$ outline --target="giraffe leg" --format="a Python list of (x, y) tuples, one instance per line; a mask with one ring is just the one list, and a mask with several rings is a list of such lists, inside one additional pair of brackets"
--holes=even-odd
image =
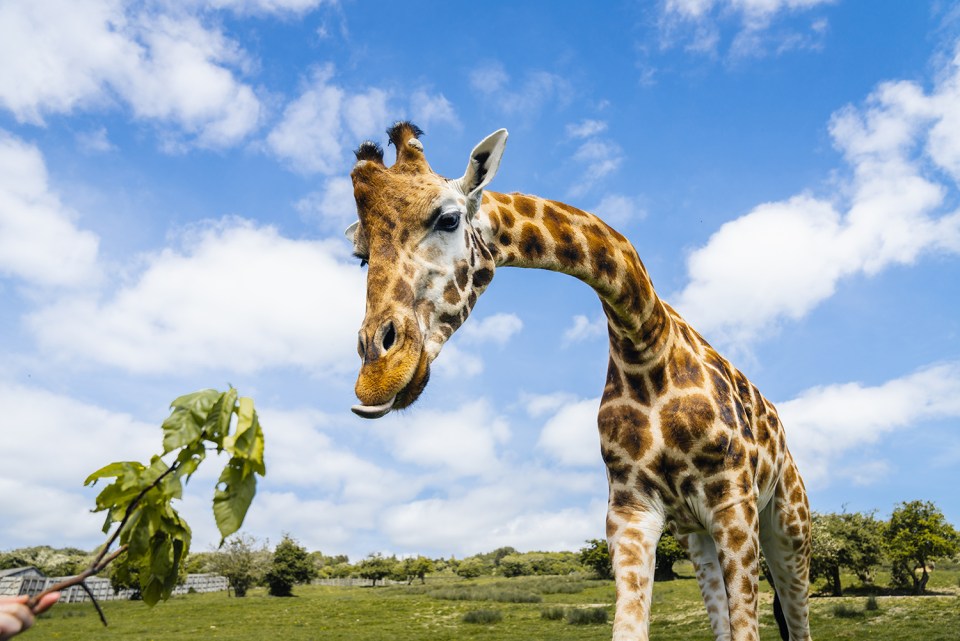
[(656, 553), (656, 546), (664, 528), (664, 517), (662, 511), (635, 508), (630, 511), (611, 505), (607, 520), (607, 537), (616, 581), (616, 610), (613, 628), (613, 641), (646, 641), (649, 637), (649, 624)]
[(723, 575), (720, 565), (717, 549), (712, 537), (705, 532), (674, 536), (686, 550), (694, 566), (698, 582), (714, 636), (717, 641), (730, 641), (730, 631), (729, 610)]
[(714, 512), (713, 539), (716, 545), (719, 563), (727, 598), (731, 641), (759, 641), (758, 621), (759, 557), (758, 516), (754, 501), (748, 499)]
[[(809, 510), (805, 493), (797, 475), (784, 474), (777, 487), (774, 497), (760, 514), (760, 542), (772, 576), (775, 588), (789, 632), (789, 641), (810, 641), (808, 608), (809, 590), (809, 573), (811, 549), (809, 519)], [(798, 482), (791, 486), (785, 479), (795, 478)]]

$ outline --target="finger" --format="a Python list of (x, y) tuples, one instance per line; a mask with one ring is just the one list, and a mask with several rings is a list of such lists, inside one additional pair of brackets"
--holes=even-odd
[(43, 596), (36, 606), (33, 609), (34, 614), (39, 614), (47, 610), (59, 600), (61, 593), (59, 592), (55, 592)]

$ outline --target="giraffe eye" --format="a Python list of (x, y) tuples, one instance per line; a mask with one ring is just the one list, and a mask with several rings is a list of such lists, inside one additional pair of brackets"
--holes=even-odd
[(459, 225), (460, 219), (460, 212), (456, 211), (442, 212), (437, 219), (435, 225), (436, 230), (449, 232), (456, 230)]

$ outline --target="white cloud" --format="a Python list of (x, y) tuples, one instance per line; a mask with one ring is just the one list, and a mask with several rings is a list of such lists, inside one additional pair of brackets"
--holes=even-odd
[(566, 125), (566, 133), (569, 138), (588, 138), (603, 132), (607, 129), (607, 122), (591, 119), (585, 119), (578, 123), (571, 123)]
[(552, 417), (547, 421), (542, 430), (537, 445), (561, 464), (572, 466), (596, 466), (600, 461), (600, 444), (597, 426), (597, 418), (600, 402), (599, 397), (568, 403), (560, 407)]
[(100, 127), (92, 130), (77, 133), (75, 137), (79, 148), (83, 151), (89, 153), (105, 153), (115, 151), (116, 147), (110, 142), (106, 127)]
[(325, 179), (322, 189), (309, 193), (295, 203), (294, 207), (305, 221), (315, 224), (325, 231), (333, 233), (341, 233), (357, 219), (357, 211), (352, 181), (349, 177), (338, 176)]
[(0, 405), (4, 408), (5, 424), (0, 479), (0, 538), (8, 544), (34, 545), (44, 542), (89, 546), (97, 542), (104, 515), (90, 513), (94, 498), (102, 486), (84, 490), (82, 482), (90, 473), (115, 460), (148, 460), (150, 455), (159, 451), (162, 435), (158, 425), (153, 426), (138, 421), (128, 415), (107, 410), (37, 388), (0, 382)]
[(273, 227), (260, 227), (241, 221), (232, 220), (185, 234), (183, 250), (168, 249), (147, 258), (142, 274), (104, 300), (80, 297), (67, 298), (27, 316), (26, 323), (47, 353), (58, 357), (83, 359), (142, 373), (180, 373), (213, 368), (246, 373), (268, 367), (291, 365), (314, 371), (339, 371), (354, 367), (355, 332), (363, 309), (364, 273), (347, 259), (341, 241), (298, 241), (281, 237)]
[(498, 448), (510, 440), (510, 427), (506, 419), (498, 415), (486, 400), (480, 399), (465, 404), (455, 410), (449, 411), (422, 409), (410, 414), (399, 415), (396, 419), (396, 425), (379, 432), (380, 436), (388, 440), (397, 459), (425, 467), (438, 468), (455, 477), (470, 476), (489, 476), (497, 473), (500, 467)]
[(430, 95), (426, 91), (421, 89), (414, 92), (410, 98), (410, 109), (412, 120), (425, 129), (435, 124), (445, 124), (456, 129), (461, 127), (460, 121), (452, 104), (443, 94)]
[(316, 67), (302, 94), (285, 108), (282, 119), (269, 134), (266, 141), (269, 149), (278, 157), (289, 162), (294, 169), (303, 173), (333, 174), (344, 168), (344, 149), (368, 137), (376, 136), (388, 118), (387, 93), (373, 87), (362, 93), (351, 94), (332, 83), (335, 68), (330, 64)]
[(73, 213), (66, 209), (49, 186), (46, 166), (42, 155), (37, 148), (0, 130), (0, 275), (13, 276), (33, 284), (44, 286), (77, 286), (94, 283), (100, 278), (100, 271), (97, 262), (99, 239), (94, 233), (76, 228)]
[(832, 117), (830, 129), (835, 143), (852, 167), (852, 180), (840, 187), (848, 202), (845, 206), (804, 193), (784, 201), (762, 204), (747, 214), (724, 225), (687, 259), (690, 282), (677, 298), (678, 308), (700, 329), (724, 341), (741, 345), (770, 332), (783, 319), (798, 319), (833, 293), (841, 279), (858, 274), (873, 275), (893, 264), (913, 264), (922, 254), (934, 251), (960, 252), (960, 212), (942, 212), (946, 188), (936, 181), (941, 176), (929, 169), (931, 162), (957, 180), (960, 175), (953, 159), (960, 157), (960, 130), (953, 124), (960, 106), (960, 57), (930, 95), (911, 82), (885, 83), (872, 93), (863, 108), (845, 107)]
[(591, 211), (609, 224), (615, 227), (623, 226), (633, 221), (645, 218), (647, 213), (639, 198), (627, 196), (620, 194), (607, 194)]
[(561, 508), (554, 510), (537, 510), (534, 503), (524, 497), (529, 488), (517, 478), (511, 478), (512, 483), (477, 488), (462, 496), (424, 499), (397, 506), (387, 511), (383, 518), (383, 529), (395, 544), (406, 550), (448, 554), (452, 552), (462, 557), (510, 545), (521, 550), (576, 550), (583, 546), (584, 540), (602, 537), (606, 500), (591, 501), (587, 508)]
[(484, 371), (484, 363), (481, 357), (467, 351), (460, 349), (455, 340), (446, 343), (432, 365), (433, 371), (451, 378), (468, 378), (476, 376)]
[[(11, 0), (0, 5), (0, 58), (6, 62), (0, 67), (0, 105), (11, 111), (19, 121), (42, 124), (46, 114), (62, 114), (93, 107), (111, 106), (117, 99), (131, 107), (136, 118), (173, 124), (193, 139), (190, 143), (216, 148), (236, 144), (258, 125), (260, 104), (250, 87), (237, 80), (231, 68), (247, 66), (242, 50), (218, 30), (203, 25), (197, 18), (183, 12), (165, 14), (115, 0)], [(176, 140), (180, 134), (174, 132), (172, 146), (182, 144)]]
[(506, 344), (513, 336), (521, 331), (523, 327), (523, 321), (514, 313), (498, 313), (482, 318), (470, 318), (459, 331), (458, 335), (464, 343), (473, 344), (494, 343), (500, 345)]
[(811, 388), (792, 400), (776, 404), (787, 433), (789, 447), (795, 456), (804, 478), (809, 482), (825, 485), (838, 478), (846, 478), (861, 483), (871, 482), (886, 463), (882, 461), (859, 462), (858, 467), (865, 466), (860, 472), (848, 470), (841, 463), (844, 457), (860, 454), (865, 447), (876, 443), (892, 432), (910, 428), (918, 423), (934, 419), (960, 417), (960, 364), (954, 362), (925, 368), (913, 374), (872, 387), (866, 387), (858, 382)]
[(607, 335), (607, 318), (602, 314), (591, 321), (586, 315), (575, 315), (573, 318), (573, 325), (564, 330), (563, 337), (563, 344), (567, 345)]
[(564, 392), (556, 392), (549, 394), (536, 394), (522, 393), (520, 399), (521, 403), (528, 415), (535, 418), (547, 414), (553, 414), (563, 406), (569, 403), (575, 402), (577, 399), (574, 395)]
[(597, 138), (589, 138), (578, 147), (572, 157), (575, 162), (584, 166), (583, 172), (568, 190), (568, 196), (576, 198), (589, 191), (597, 182), (617, 169), (623, 161), (623, 152), (618, 144)]
[(572, 89), (569, 82), (560, 76), (549, 72), (541, 71), (529, 72), (520, 86), (516, 89), (509, 89), (510, 77), (499, 62), (492, 62), (481, 65), (470, 73), (470, 82), (473, 89), (485, 97), (486, 101), (507, 115), (521, 115), (525, 117), (533, 117), (548, 103), (566, 104), (572, 96)]
[(302, 15), (315, 9), (324, 4), (332, 4), (334, 0), (189, 0), (190, 3), (200, 8), (227, 9), (242, 15), (259, 14), (285, 14)]
[(783, 16), (796, 15), (823, 5), (831, 4), (836, 0), (666, 0), (663, 4), (660, 21), (661, 35), (664, 40), (663, 46), (671, 47), (678, 38), (684, 40), (686, 49), (693, 52), (715, 54), (721, 40), (721, 31), (726, 22), (738, 22), (738, 30), (730, 45), (730, 55), (734, 58), (762, 56), (772, 47), (777, 53), (798, 49), (820, 49), (827, 20), (816, 17), (805, 31), (784, 28), (773, 30), (772, 25)]

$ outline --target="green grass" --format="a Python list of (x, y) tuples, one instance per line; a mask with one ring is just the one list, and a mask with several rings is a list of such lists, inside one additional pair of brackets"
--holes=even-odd
[[(427, 585), (378, 588), (296, 587), (294, 598), (269, 598), (262, 589), (252, 590), (246, 598), (228, 598), (226, 593), (194, 594), (177, 597), (152, 609), (139, 602), (105, 602), (103, 606), (111, 625), (104, 629), (90, 604), (61, 604), (46, 613), (25, 640), (69, 639), (115, 641), (256, 641), (260, 639), (292, 641), (380, 641), (386, 637), (399, 641), (441, 641), (463, 639), (498, 641), (525, 641), (545, 639), (564, 641), (610, 639), (615, 596), (612, 582), (550, 577), (521, 577), (516, 579), (428, 580)], [(960, 624), (960, 590), (956, 589), (960, 571), (944, 572), (935, 577), (938, 596), (877, 596), (878, 610), (869, 610), (865, 595), (811, 600), (812, 635), (818, 641), (870, 639), (897, 641), (955, 641)], [(688, 577), (655, 585), (651, 637), (656, 641), (709, 641), (713, 639), (695, 580)], [(778, 641), (769, 586), (761, 581), (761, 641)], [(605, 624), (569, 625), (562, 619), (570, 610), (601, 610), (610, 618)], [(493, 601), (502, 620), (489, 626), (465, 622), (465, 614), (488, 609)], [(541, 603), (495, 601), (484, 597), (511, 592), (542, 597)], [(447, 591), (484, 596), (481, 600), (437, 598), (433, 592)], [(563, 613), (558, 621), (541, 613), (556, 611)]]

